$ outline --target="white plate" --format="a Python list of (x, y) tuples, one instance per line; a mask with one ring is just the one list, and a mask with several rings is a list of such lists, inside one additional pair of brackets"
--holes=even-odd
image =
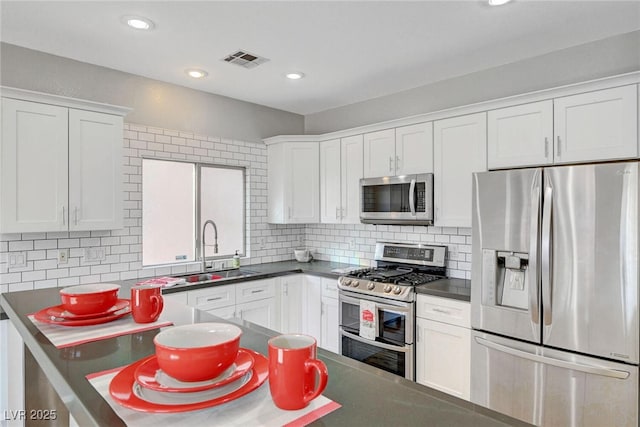
[(187, 393), (165, 392), (151, 390), (141, 386), (136, 380), (133, 385), (133, 392), (135, 396), (143, 400), (154, 404), (173, 405), (192, 404), (219, 398), (234, 392), (239, 389), (251, 379), (254, 370), (250, 370), (247, 374), (237, 380), (225, 385), (209, 390)]

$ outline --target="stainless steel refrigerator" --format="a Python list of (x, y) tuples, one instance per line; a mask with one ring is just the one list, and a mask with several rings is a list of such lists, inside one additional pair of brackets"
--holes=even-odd
[(471, 301), (472, 333), (471, 401), (536, 425), (553, 426), (638, 426), (638, 368), (639, 356), (638, 281), (639, 259), (639, 189), (638, 162), (609, 163), (475, 173), (473, 179), (472, 281)]

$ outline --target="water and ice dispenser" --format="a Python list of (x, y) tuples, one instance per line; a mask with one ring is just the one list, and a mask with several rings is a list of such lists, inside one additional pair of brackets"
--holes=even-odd
[(483, 296), (483, 304), (515, 308), (524, 310), (528, 310), (528, 296), (529, 276), (528, 272), (529, 258), (529, 254), (507, 251), (500, 251), (488, 249), (482, 249), (483, 261), (482, 282)]

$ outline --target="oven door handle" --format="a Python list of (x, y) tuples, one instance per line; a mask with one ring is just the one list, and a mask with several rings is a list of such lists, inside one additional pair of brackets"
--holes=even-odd
[(377, 347), (393, 351), (407, 353), (411, 351), (411, 347), (406, 347), (396, 346), (366, 339), (354, 334), (347, 332), (340, 328), (340, 333), (341, 335), (354, 340)]
[[(380, 303), (381, 298), (371, 297), (366, 297), (365, 300), (374, 302), (379, 310), (391, 312), (396, 314), (409, 315), (411, 311), (409, 303), (405, 303), (401, 306), (397, 305), (392, 305)], [(360, 299), (351, 297), (341, 293), (339, 295), (339, 301), (349, 303), (353, 305), (360, 306)]]

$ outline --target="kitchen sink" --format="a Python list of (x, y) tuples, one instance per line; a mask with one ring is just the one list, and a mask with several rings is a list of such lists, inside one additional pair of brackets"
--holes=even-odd
[(214, 271), (206, 273), (193, 273), (185, 275), (177, 276), (184, 278), (187, 283), (198, 283), (221, 280), (225, 279), (243, 277), (254, 275), (259, 273), (254, 271), (242, 269), (233, 269), (231, 270), (226, 270)]

